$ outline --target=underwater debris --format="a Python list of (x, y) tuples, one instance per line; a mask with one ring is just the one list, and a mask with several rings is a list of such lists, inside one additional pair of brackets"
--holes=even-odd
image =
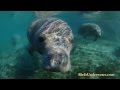
[(83, 36), (84, 39), (88, 39), (96, 41), (97, 39), (101, 37), (101, 33), (102, 31), (100, 27), (96, 24), (92, 23), (84, 23), (86, 24), (82, 24), (80, 27), (79, 32), (81, 36)]
[(21, 39), (21, 36), (17, 34), (16, 34), (14, 35), (13, 35), (11, 39), (12, 45), (14, 48), (15, 48)]
[(57, 18), (50, 17), (48, 18), (40, 19), (32, 23), (32, 26), (31, 24), (30, 28), (27, 33), (28, 39), (30, 43), (29, 52), (32, 54), (33, 51), (37, 51), (38, 52), (44, 56), (43, 66), (46, 70), (55, 71), (59, 71), (64, 72), (69, 71), (71, 67), (70, 58), (70, 53), (73, 47), (73, 36), (72, 31), (68, 24), (62, 20)]

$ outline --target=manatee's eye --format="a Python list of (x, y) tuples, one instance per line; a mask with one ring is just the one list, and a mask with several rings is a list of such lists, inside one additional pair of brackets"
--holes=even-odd
[(39, 38), (39, 42), (44, 42), (45, 39), (44, 38), (40, 36)]

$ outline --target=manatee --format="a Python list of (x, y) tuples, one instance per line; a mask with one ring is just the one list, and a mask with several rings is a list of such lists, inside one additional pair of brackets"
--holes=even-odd
[(87, 14), (97, 14), (103, 11), (80, 11), (80, 13)]
[(34, 51), (38, 52), (39, 53), (43, 56), (43, 68), (50, 71), (66, 72), (70, 70), (71, 69), (70, 54), (70, 53), (73, 48), (73, 43), (74, 37), (71, 29), (69, 25), (64, 21), (58, 18), (52, 17), (47, 17), (49, 18), (45, 18), (39, 19), (33, 22), (29, 28), (27, 32), (27, 36), (30, 44), (28, 50), (31, 55), (32, 55)]
[(84, 23), (86, 24), (82, 24), (80, 27), (79, 32), (81, 36), (83, 36), (84, 39), (90, 39), (91, 38), (95, 41), (99, 38), (101, 37), (102, 31), (100, 27), (98, 27), (100, 26), (94, 23)]
[(35, 14), (37, 18), (45, 18), (50, 17), (56, 15), (57, 15), (63, 11), (34, 11)]
[(81, 13), (85, 18), (92, 19), (100, 18), (102, 13), (102, 11), (80, 11), (80, 15)]

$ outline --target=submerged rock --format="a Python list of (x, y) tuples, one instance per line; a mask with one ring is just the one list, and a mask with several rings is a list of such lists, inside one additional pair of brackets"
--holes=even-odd
[(79, 30), (80, 35), (83, 36), (84, 39), (90, 39), (91, 41), (91, 39), (95, 41), (99, 38), (101, 37), (102, 31), (100, 27), (96, 24), (92, 23), (84, 23), (86, 24), (82, 24)]

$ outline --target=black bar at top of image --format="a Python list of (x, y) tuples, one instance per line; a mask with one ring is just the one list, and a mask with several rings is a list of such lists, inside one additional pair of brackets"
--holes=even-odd
[(4, 0), (0, 1), (0, 10), (28, 10), (26, 11), (31, 10), (29, 11), (33, 10), (37, 10), (41, 11), (48, 10), (62, 11), (66, 10), (65, 11), (71, 10), (69, 11), (74, 10), (80, 10), (80, 11), (84, 10), (88, 11), (89, 10), (108, 10), (106, 11), (111, 10), (120, 10), (120, 2), (119, 4), (118, 0), (113, 0), (115, 1), (109, 0), (110, 1), (106, 0), (102, 1), (96, 0)]

